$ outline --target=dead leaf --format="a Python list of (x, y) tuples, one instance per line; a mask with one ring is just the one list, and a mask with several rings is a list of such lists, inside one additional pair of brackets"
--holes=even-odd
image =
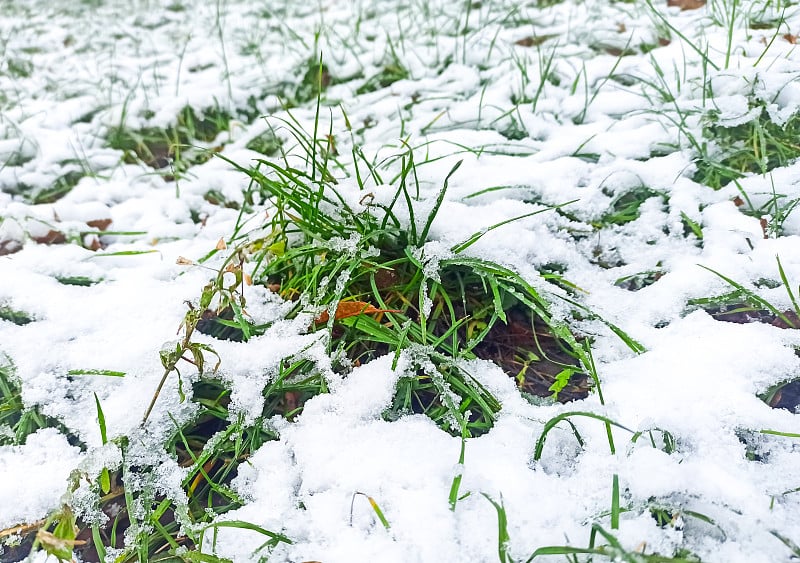
[(215, 250), (224, 250), (228, 247), (227, 246), (223, 238), (220, 238), (217, 243), (215, 248), (217, 249)]
[(533, 47), (538, 46), (542, 44), (549, 39), (555, 37), (555, 35), (541, 35), (539, 36), (529, 36), (515, 41), (516, 45), (524, 47)]
[(0, 256), (3, 256), (15, 253), (21, 250), (23, 246), (21, 242), (13, 239), (9, 239), (0, 241)]
[(99, 237), (93, 234), (91, 235), (86, 235), (83, 242), (84, 248), (94, 251), (100, 250), (103, 247)]
[(743, 199), (739, 196), (736, 196), (732, 201), (736, 207), (740, 207), (744, 205), (745, 203)]
[(100, 231), (104, 231), (112, 224), (112, 219), (108, 218), (103, 219), (98, 219), (85, 222), (89, 226), (95, 228)]
[[(343, 301), (338, 304), (335, 315), (335, 320), (339, 320), (363, 314), (398, 313), (402, 313), (402, 311), (393, 309), (379, 309), (366, 302), (360, 301)], [(324, 324), (328, 322), (329, 318), (329, 312), (325, 311), (319, 315), (315, 321), (316, 324)]]
[(37, 243), (49, 245), (56, 244), (63, 244), (66, 240), (66, 236), (62, 232), (51, 229), (44, 235), (32, 238)]
[(798, 36), (788, 33), (782, 36), (788, 42), (793, 45), (797, 43), (797, 40)]
[(706, 5), (706, 0), (667, 0), (667, 5), (671, 7), (680, 7), (681, 11), (698, 9)]

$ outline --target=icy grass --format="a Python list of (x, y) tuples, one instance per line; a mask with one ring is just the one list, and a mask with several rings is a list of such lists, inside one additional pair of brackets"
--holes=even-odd
[[(114, 561), (339, 560), (518, 560), (731, 561), (784, 560), (799, 554), (797, 415), (764, 404), (798, 378), (795, 330), (725, 323), (695, 308), (736, 298), (793, 326), (798, 268), (797, 81), (794, 8), (773, 2), (716, 2), (691, 13), (645, 3), (384, 2), (312, 5), (213, 3), (89, 3), (98, 16), (87, 21), (82, 4), (14, 3), (0, 20), (3, 41), (0, 248), (3, 252), (0, 314), (4, 439), (1, 461), (21, 485), (3, 493), (7, 507), (22, 489), (28, 501), (1, 512), (9, 558), (29, 551)], [(493, 327), (505, 323), (508, 302), (521, 303), (564, 341), (575, 362), (563, 368), (590, 376), (594, 394), (565, 407), (520, 393), (519, 385), (538, 360), (523, 356), (518, 381), (471, 352)], [(52, 477), (25, 468), (41, 463)], [(564, 391), (569, 372), (550, 391)]]

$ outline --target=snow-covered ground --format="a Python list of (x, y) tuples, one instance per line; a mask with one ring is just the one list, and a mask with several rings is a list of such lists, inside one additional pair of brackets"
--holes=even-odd
[[(603, 324), (573, 321), (574, 330), (590, 336), (605, 405), (594, 392), (578, 403), (533, 405), (496, 365), (476, 360), (470, 369), (504, 406), (489, 434), (467, 440), (460, 465), (461, 442), (420, 414), (384, 421), (402, 365), (393, 371), (391, 355), (360, 366), (309, 401), (296, 421), (270, 420), (279, 437), (256, 450), (230, 484), (246, 503), (219, 520), (245, 521), (290, 538), (268, 554), (273, 561), (523, 561), (542, 546), (588, 547), (593, 523), (615, 537), (632, 560), (637, 552), (724, 562), (788, 561), (800, 555), (800, 414), (768, 406), (758, 395), (800, 375), (799, 332), (763, 323), (735, 324), (718, 320), (689, 301), (722, 295), (733, 288), (704, 265), (746, 286), (784, 312), (793, 306), (779, 275), (777, 255), (792, 289), (800, 282), (800, 214), (745, 215), (742, 191), (757, 208), (779, 193), (783, 205), (800, 196), (800, 166), (791, 163), (714, 190), (693, 180), (701, 145), (711, 156), (726, 154), (703, 129), (710, 118), (723, 127), (752, 122), (756, 106), (782, 125), (800, 108), (800, 57), (794, 43), (800, 20), (791, 4), (716, 1), (697, 10), (604, 0), (573, 2), (368, 0), (299, 2), (238, 0), (0, 0), (0, 305), (33, 318), (27, 325), (0, 319), (0, 350), (14, 364), (25, 404), (58, 421), (84, 448), (53, 427), (0, 447), (0, 529), (37, 522), (67, 503), (89, 523), (101, 493), (95, 481), (101, 469), (151, 467), (157, 493), (181, 503), (184, 468), (162, 448), (175, 423), (191, 419), (197, 405), (182, 397), (175, 374), (168, 378), (146, 427), (139, 424), (164, 371), (158, 351), (175, 340), (189, 302), (196, 302), (213, 271), (176, 262), (201, 259), (234, 233), (240, 212), (208, 197), (209, 190), (241, 205), (250, 179), (218, 157), (180, 170), (127, 162), (107, 141), (113, 131), (169, 127), (187, 105), (198, 115), (225, 112), (235, 119), (206, 145), (245, 167), (263, 156), (246, 147), (272, 127), (288, 152), (296, 150), (285, 120), (313, 132), (317, 97), (302, 95), (304, 77), (321, 53), (331, 79), (320, 108), (319, 137), (331, 133), (338, 153), (337, 187), (348, 201), (360, 201), (351, 148), (356, 147), (374, 164), (414, 146), (423, 199), (417, 205), (429, 207), (453, 164), (462, 159), (432, 230), (431, 252), (463, 241), (475, 232), (548, 204), (575, 203), (488, 231), (467, 253), (510, 266), (539, 288), (541, 267), (557, 264), (579, 289), (576, 299), (645, 347), (638, 356)], [(271, 329), (246, 344), (195, 335), (221, 357), (219, 372), (232, 385), (232, 412), (254, 420), (261, 411), (261, 392), (284, 359), (324, 349), (303, 323), (282, 319), (287, 307), (265, 287), (246, 287), (249, 315)], [(202, 550), (235, 561), (261, 560), (265, 537), (252, 529), (225, 526)], [(572, 416), (584, 442), (581, 446), (566, 421), (550, 432), (539, 460), (533, 451), (547, 421), (566, 411), (593, 412), (643, 436), (614, 427), (614, 454), (600, 419)], [(620, 197), (645, 187), (653, 191), (632, 221), (613, 223), (606, 215)], [(635, 292), (614, 283), (622, 277), (658, 271), (660, 278)], [(408, 75), (384, 87), (370, 80), (394, 64)], [(498, 513), (490, 499), (505, 507), (508, 549), (498, 548)], [(374, 198), (391, 197), (396, 187), (370, 183)], [(102, 405), (109, 443), (103, 446), (95, 399)], [(461, 472), (460, 499), (451, 510), (450, 485)], [(48, 197), (47, 189), (76, 182), (64, 197)], [(622, 512), (612, 528), (615, 478)], [(126, 461), (113, 439), (128, 436)], [(85, 374), (89, 369), (122, 372), (125, 377)], [(251, 222), (261, 221), (268, 207), (254, 207)], [(68, 278), (93, 280), (93, 285), (65, 285)], [(390, 526), (383, 526), (369, 499), (377, 503)], [(290, 118), (280, 101), (295, 98)], [(656, 506), (674, 520), (658, 523)], [(224, 249), (205, 266), (219, 265)], [(181, 377), (196, 377), (185, 363)]]

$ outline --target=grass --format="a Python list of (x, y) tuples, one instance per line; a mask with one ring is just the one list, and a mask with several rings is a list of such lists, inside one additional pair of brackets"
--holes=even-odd
[[(296, 305), (290, 315), (310, 314), (310, 330), (323, 332), (336, 369), (343, 373), (382, 354), (395, 354), (395, 365), (404, 350), (414, 355), (413, 369), (400, 380), (393, 405), (385, 415), (391, 420), (407, 412), (423, 412), (453, 434), (479, 435), (490, 429), (500, 405), (459, 363), (477, 357), (494, 360), (527, 391), (566, 398), (585, 396), (589, 386), (581, 361), (583, 349), (568, 327), (551, 315), (548, 298), (507, 267), (468, 255), (465, 251), (486, 233), (480, 232), (452, 248), (448, 257), (425, 255), (431, 226), (460, 163), (455, 164), (440, 189), (433, 209), (427, 217), (417, 219), (414, 206), (416, 167), (412, 151), (404, 155), (396, 190), (390, 204), (351, 208), (337, 190), (323, 153), (317, 156), (315, 143), (310, 137), (297, 140), (309, 149), (309, 171), (281, 167), (267, 160), (259, 161), (260, 168), (243, 169), (277, 208), (264, 229), (269, 234), (257, 243), (261, 249), (248, 259), (254, 263), (252, 282), (265, 284)], [(412, 218), (406, 225), (397, 216), (401, 210)], [(228, 309), (227, 327), (236, 328)], [(259, 332), (258, 326), (249, 329), (250, 334)]]
[(15, 309), (8, 305), (2, 304), (0, 307), (0, 320), (10, 322), (20, 326), (24, 326), (34, 321), (33, 317), (23, 311)]
[(166, 128), (150, 127), (138, 130), (133, 130), (124, 125), (124, 115), (121, 123), (109, 129), (106, 137), (109, 147), (123, 152), (123, 160), (128, 163), (142, 163), (157, 170), (169, 168), (170, 172), (165, 174), (166, 179), (172, 179), (186, 172), (190, 167), (207, 161), (212, 156), (214, 148), (209, 149), (197, 148), (196, 143), (208, 145), (216, 140), (221, 132), (228, 131), (232, 117), (229, 113), (218, 106), (204, 110), (198, 115), (192, 108), (187, 106), (180, 111), (174, 124)]
[(697, 170), (694, 176), (694, 180), (714, 189), (718, 189), (748, 174), (765, 174), (776, 168), (788, 165), (800, 156), (800, 114), (793, 114), (782, 124), (775, 123), (768, 114), (765, 101), (754, 100), (749, 104), (754, 116), (748, 122), (729, 127), (718, 121), (716, 112), (712, 111), (707, 115), (703, 128), (703, 137), (709, 140), (709, 146), (702, 153), (696, 164)]
[(25, 405), (22, 399), (21, 384), (15, 373), (15, 367), (8, 357), (0, 352), (0, 445), (15, 445), (24, 444), (27, 437), (41, 428), (57, 428), (66, 436), (70, 437), (73, 442), (78, 443), (77, 441), (61, 422), (51, 417), (42, 414), (38, 407)]

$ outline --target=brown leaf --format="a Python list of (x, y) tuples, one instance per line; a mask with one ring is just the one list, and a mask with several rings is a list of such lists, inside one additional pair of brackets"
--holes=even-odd
[[(402, 311), (393, 309), (379, 309), (366, 302), (360, 301), (343, 301), (338, 304), (335, 315), (335, 320), (339, 320), (363, 314), (396, 313), (402, 313)], [(324, 324), (328, 322), (329, 318), (328, 312), (324, 311), (319, 315), (315, 321), (316, 324)]]
[(0, 256), (3, 256), (15, 253), (21, 250), (23, 246), (21, 242), (13, 239), (9, 239), (0, 241)]
[(744, 205), (745, 203), (743, 199), (739, 196), (736, 196), (732, 201), (736, 207), (740, 207)]
[(108, 218), (98, 219), (85, 222), (89, 226), (95, 228), (100, 231), (104, 231), (112, 224), (112, 219)]
[(793, 45), (797, 43), (798, 36), (788, 33), (782, 36), (788, 42)]
[(681, 11), (698, 9), (706, 5), (706, 0), (667, 0), (667, 5), (671, 7), (680, 7)]
[(103, 246), (98, 236), (96, 235), (86, 235), (83, 242), (84, 248), (94, 251), (100, 250)]
[(555, 35), (541, 35), (539, 36), (529, 36), (515, 41), (516, 45), (524, 47), (533, 47), (538, 46), (542, 44), (549, 39), (555, 37)]
[(33, 237), (33, 240), (38, 243), (43, 244), (49, 245), (54, 244), (63, 244), (66, 240), (66, 236), (62, 232), (51, 229), (44, 235), (37, 237)]

